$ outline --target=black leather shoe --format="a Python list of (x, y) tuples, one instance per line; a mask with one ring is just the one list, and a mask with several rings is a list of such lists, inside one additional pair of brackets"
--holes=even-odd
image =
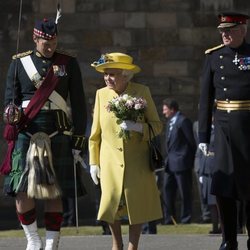
[(220, 250), (238, 250), (238, 243), (236, 242), (224, 242), (226, 243), (222, 243), (219, 249)]
[(209, 230), (209, 234), (221, 234), (222, 232), (220, 228), (218, 229), (214, 229), (210, 231)]
[(167, 220), (162, 223), (164, 225), (174, 225), (174, 224), (172, 220)]

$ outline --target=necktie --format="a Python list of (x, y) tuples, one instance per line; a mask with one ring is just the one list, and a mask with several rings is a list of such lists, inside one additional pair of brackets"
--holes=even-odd
[(173, 120), (170, 120), (169, 124), (168, 137), (169, 138), (172, 130), (173, 128), (174, 122), (176, 122), (172, 119)]

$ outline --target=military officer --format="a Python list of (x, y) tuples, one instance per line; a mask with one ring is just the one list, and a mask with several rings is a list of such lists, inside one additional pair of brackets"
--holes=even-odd
[[(8, 71), (4, 103), (7, 108), (10, 103), (15, 103), (21, 111), (21, 120), (15, 125), (11, 124), (11, 128), (16, 127), (18, 132), (12, 155), (12, 168), (5, 178), (4, 189), (5, 193), (16, 197), (16, 209), (18, 218), (24, 230), (27, 240), (27, 250), (43, 249), (42, 242), (37, 230), (35, 199), (45, 199), (45, 205), (44, 219), (46, 230), (46, 250), (57, 249), (62, 218), (62, 197), (74, 196), (74, 160), (78, 158), (84, 147), (85, 139), (84, 135), (87, 121), (85, 99), (80, 69), (76, 58), (64, 52), (56, 50), (58, 41), (57, 20), (51, 19), (44, 19), (36, 22), (33, 33), (33, 38), (35, 45), (35, 49), (14, 56)], [(82, 195), (82, 189), (78, 186), (78, 195)], [(67, 99), (70, 99), (70, 108), (68, 108)], [(10, 128), (9, 123), (6, 128)]]
[[(223, 44), (206, 51), (205, 61), (201, 81), (201, 87), (199, 117), (199, 138), (200, 142), (199, 146), (203, 153), (207, 155), (212, 117), (212, 110), (215, 101), (217, 107), (214, 115), (215, 129), (215, 166), (212, 181), (211, 191), (216, 197), (221, 219), (223, 240), (219, 250), (232, 249), (238, 249), (237, 242), (237, 217), (236, 200), (246, 200), (247, 231), (249, 237), (250, 231), (250, 156), (249, 152), (250, 144), (250, 46), (245, 39), (247, 32), (247, 23), (249, 16), (238, 13), (223, 13), (219, 15), (220, 22), (218, 28), (219, 34), (220, 32)], [(247, 246), (250, 250), (250, 241), (248, 238)]]

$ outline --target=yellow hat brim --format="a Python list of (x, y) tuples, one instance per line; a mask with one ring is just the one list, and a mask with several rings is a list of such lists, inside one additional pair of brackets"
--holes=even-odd
[(105, 69), (109, 68), (122, 69), (126, 70), (130, 70), (134, 73), (137, 73), (141, 71), (140, 67), (138, 67), (138, 66), (134, 64), (130, 64), (114, 62), (109, 62), (101, 64), (97, 65), (93, 64), (90, 65), (96, 69), (96, 71), (101, 72), (103, 73)]

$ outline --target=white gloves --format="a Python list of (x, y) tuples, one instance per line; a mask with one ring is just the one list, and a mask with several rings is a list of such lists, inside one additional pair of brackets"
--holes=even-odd
[(90, 174), (93, 181), (97, 186), (99, 182), (98, 178), (99, 179), (100, 177), (100, 167), (97, 165), (90, 165)]
[(199, 178), (199, 181), (202, 185), (203, 181), (203, 177), (201, 175)]
[(120, 125), (120, 127), (124, 130), (133, 131), (131, 130), (141, 133), (143, 132), (143, 128), (142, 123), (135, 122), (128, 120), (123, 121)]
[(208, 144), (206, 143), (200, 143), (198, 146), (201, 151), (202, 151), (205, 156), (209, 155), (208, 154)]
[(82, 165), (82, 167), (86, 168), (86, 164), (84, 162), (83, 158), (80, 156), (81, 150), (72, 149), (73, 159), (74, 157), (74, 162), (75, 166), (78, 162)]

